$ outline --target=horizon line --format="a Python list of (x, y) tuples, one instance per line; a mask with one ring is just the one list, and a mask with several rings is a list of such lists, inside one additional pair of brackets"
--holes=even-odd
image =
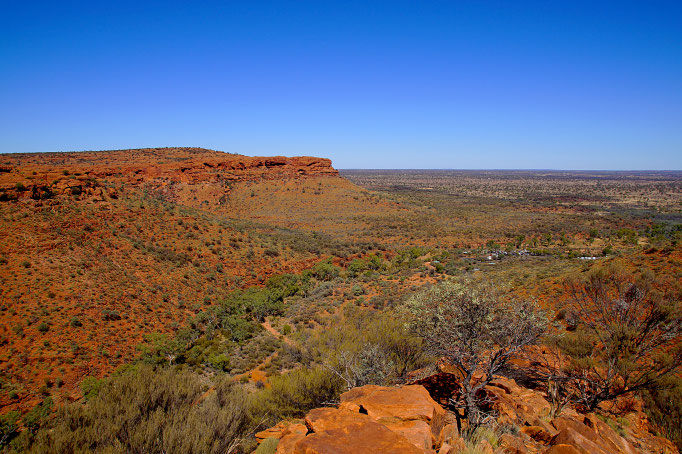
[(339, 171), (362, 171), (366, 170), (381, 171), (522, 171), (545, 172), (659, 172), (682, 173), (682, 169), (567, 169), (545, 168), (359, 168), (335, 168)]
[[(482, 171), (541, 172), (622, 172), (626, 173), (639, 172), (651, 172), (682, 173), (682, 168), (678, 169), (602, 169), (540, 168), (456, 168), (452, 167), (436, 168), (405, 167), (395, 168), (363, 167), (348, 167), (340, 168), (333, 165), (333, 159), (322, 156), (300, 155), (325, 159), (330, 159), (334, 168), (339, 171), (447, 171)], [(173, 148), (183, 149), (187, 148), (221, 152), (226, 154), (241, 155), (241, 153), (229, 152), (201, 146), (169, 146), (150, 146), (135, 148), (122, 148), (79, 150), (33, 151), (14, 152), (8, 151), (0, 151), (0, 155), (23, 154), (77, 153), (88, 152), (105, 152), (135, 150), (143, 150)], [(256, 157), (260, 155), (254, 155), (250, 157)], [(270, 157), (263, 154), (262, 157)], [(295, 156), (284, 156), (287, 157), (297, 157)]]

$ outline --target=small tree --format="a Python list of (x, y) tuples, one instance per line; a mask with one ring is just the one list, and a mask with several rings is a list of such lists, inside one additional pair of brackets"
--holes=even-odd
[(612, 267), (598, 270), (584, 279), (577, 279), (566, 283), (570, 299), (567, 304), (567, 316), (573, 319), (574, 329), (558, 339), (556, 344), (571, 358), (563, 372), (569, 377), (577, 401), (589, 410), (594, 410), (600, 402), (648, 388), (657, 388), (664, 386), (665, 378), (682, 371), (682, 308), (679, 290), (656, 279), (651, 272), (637, 276)]
[(492, 287), (466, 282), (444, 282), (412, 297), (407, 304), (407, 311), (410, 316), (410, 325), (425, 341), (429, 353), (444, 359), (461, 370), (462, 401), (454, 403), (465, 408), (465, 414), (472, 431), (485, 422), (487, 417), (482, 410), (483, 398), (481, 392), (513, 355), (529, 345), (535, 343), (545, 330), (548, 322), (545, 314), (539, 311), (533, 302), (513, 302), (504, 298)]

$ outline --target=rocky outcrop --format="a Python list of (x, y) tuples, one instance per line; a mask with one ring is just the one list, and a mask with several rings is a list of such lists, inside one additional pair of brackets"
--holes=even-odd
[[(432, 399), (424, 387), (418, 385), (406, 386), (400, 388), (373, 386), (369, 385), (351, 390), (341, 396), (341, 403), (338, 408), (321, 408), (310, 411), (305, 418), (306, 434), (291, 427), (300, 428), (298, 423), (281, 423), (274, 428), (257, 434), (257, 439), (280, 438), (276, 453), (280, 454), (367, 453), (423, 454), (433, 452), (433, 446), (442, 444), (445, 418), (445, 410)], [(448, 428), (448, 435), (453, 435), (452, 428)], [(458, 435), (455, 427), (454, 434)]]
[(143, 184), (151, 188), (167, 188), (175, 184), (195, 185), (204, 184), (214, 184), (226, 189), (235, 182), (328, 176), (338, 176), (338, 171), (333, 168), (329, 159), (303, 156), (297, 157), (252, 157), (197, 148), (160, 148), (156, 149), (121, 150), (94, 152), (46, 153), (26, 154), (5, 154), (0, 160), (0, 200), (13, 200), (31, 196), (34, 200), (37, 187), (43, 200), (46, 188), (51, 196), (62, 194), (91, 195), (94, 191), (88, 189), (96, 180), (105, 180), (110, 183)]
[[(605, 414), (600, 417), (592, 413), (584, 415), (569, 407), (565, 408), (559, 417), (550, 418), (550, 405), (542, 392), (519, 386), (514, 380), (500, 377), (492, 382), (486, 389), (493, 402), (493, 406), (497, 415), (497, 423), (520, 428), (515, 443), (522, 443), (527, 452), (535, 452), (539, 446), (547, 446), (546, 452), (558, 453), (562, 452), (599, 453), (627, 454), (644, 453), (674, 453), (679, 452), (670, 441), (656, 436), (649, 431), (646, 416), (640, 406), (623, 416)], [(621, 428), (619, 433), (603, 420), (609, 420), (615, 424), (617, 418), (627, 422), (627, 426)]]
[(321, 408), (310, 411), (303, 421), (282, 422), (273, 428), (256, 434), (258, 439), (277, 438), (279, 442), (276, 453), (282, 454), (363, 453), (423, 453), (454, 454), (475, 448), (477, 452), (495, 454), (599, 454), (678, 453), (673, 444), (644, 430), (645, 424), (636, 420), (646, 417), (639, 409), (627, 415), (633, 426), (615, 431), (609, 415), (581, 414), (567, 407), (559, 417), (551, 418), (550, 406), (542, 392), (519, 386), (514, 380), (503, 378), (495, 379), (486, 389), (497, 415), (497, 432), (493, 438), (483, 438), (477, 443), (470, 441), (468, 446), (460, 436), (455, 416), (433, 400), (429, 391), (434, 390), (441, 396), (445, 389), (452, 389), (452, 378), (439, 374), (420, 381), (427, 385), (411, 385), (400, 387), (362, 386), (342, 394), (338, 408)]
[(338, 171), (332, 167), (329, 159), (309, 157), (252, 157), (225, 154), (217, 157), (196, 158), (176, 163), (168, 163), (140, 168), (111, 168), (100, 171), (99, 176), (111, 176), (121, 173), (136, 175), (137, 179), (143, 181), (166, 181), (189, 183), (231, 181), (243, 181), (265, 179), (276, 179), (286, 177), (313, 176), (338, 176)]
[(292, 452), (297, 454), (330, 453), (386, 452), (418, 454), (425, 452), (409, 439), (398, 432), (364, 414), (346, 409), (323, 408), (311, 411), (305, 419), (309, 432), (307, 436), (299, 438), (293, 445), (293, 451), (285, 451), (286, 448), (278, 449), (278, 453)]
[(383, 424), (393, 431), (406, 437), (417, 446), (428, 450), (438, 440), (445, 421), (445, 410), (433, 400), (426, 389), (419, 385), (405, 386), (401, 388), (394, 388), (369, 385), (353, 389), (341, 395), (341, 403), (339, 408), (366, 414), (373, 419)]
[(550, 405), (543, 395), (536, 391), (519, 386), (514, 380), (500, 377), (490, 383), (486, 390), (494, 402), (495, 409), (498, 414), (497, 420), (501, 424), (508, 424), (522, 426), (539, 426), (547, 428), (543, 422), (548, 420), (550, 413)]

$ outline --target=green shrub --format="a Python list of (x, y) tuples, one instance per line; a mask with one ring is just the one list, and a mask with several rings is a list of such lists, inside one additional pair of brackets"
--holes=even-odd
[(274, 276), (268, 279), (265, 284), (268, 289), (272, 292), (274, 297), (279, 298), (279, 297), (284, 298), (292, 296), (296, 294), (300, 291), (300, 281), (299, 277), (293, 274), (281, 274), (283, 275)]
[(20, 416), (20, 413), (16, 411), (11, 411), (1, 416), (0, 417), (0, 447), (6, 446), (12, 439), (18, 435), (18, 426), (17, 422)]
[(664, 384), (660, 389), (653, 389), (647, 390), (642, 393), (645, 404), (645, 410), (650, 420), (660, 431), (663, 436), (674, 442), (679, 450), (682, 450), (682, 378), (674, 376), (668, 378)]
[(279, 438), (268, 438), (263, 440), (253, 454), (275, 454), (277, 447), (279, 443)]
[[(547, 317), (533, 301), (514, 301), (503, 297), (500, 291), (493, 287), (473, 281), (445, 281), (412, 296), (405, 306), (404, 313), (414, 333), (423, 338), (427, 351), (435, 357), (443, 358), (462, 372), (462, 397), (458, 404), (465, 408), (465, 413), (469, 426), (474, 430), (486, 421), (485, 399), (479, 393), (506, 364), (512, 353), (520, 351), (536, 342), (546, 329), (548, 324)], [(471, 378), (477, 374), (482, 374), (476, 381)]]
[(183, 453), (216, 453), (252, 451), (244, 442), (255, 429), (251, 421), (246, 397), (241, 390), (227, 380), (220, 379), (213, 383), (212, 392), (206, 393), (205, 378), (185, 370), (167, 369), (155, 369), (149, 366), (129, 370), (104, 382), (97, 395), (92, 397), (86, 405), (76, 403), (58, 409), (57, 415), (45, 429), (38, 432), (28, 452), (40, 453), (83, 452), (84, 448), (89, 452), (102, 453), (120, 453), (141, 452), (155, 454), (174, 452)]
[(337, 400), (341, 392), (345, 390), (340, 379), (327, 369), (320, 367), (306, 369), (298, 369), (272, 379), (270, 388), (264, 390), (259, 394), (255, 396), (256, 402), (255, 406), (261, 414), (274, 416), (273, 422), (282, 419), (304, 416), (310, 410), (321, 406), (326, 402)]
[(273, 286), (264, 288), (258, 288), (252, 287), (245, 290), (238, 290), (231, 293), (221, 302), (222, 312), (218, 314), (221, 318), (227, 320), (230, 316), (247, 315), (258, 321), (262, 321), (266, 317), (272, 315), (281, 315), (284, 309), (283, 300), (287, 292), (287, 288), (277, 287)]
[(35, 432), (44, 425), (51, 413), (53, 405), (53, 400), (49, 397), (39, 404), (30, 410), (23, 418), (23, 424), (30, 432)]
[(85, 377), (80, 384), (80, 388), (87, 401), (91, 400), (97, 396), (101, 387), (104, 382), (94, 377)]
[(229, 357), (222, 353), (221, 354), (215, 355), (210, 358), (209, 361), (212, 367), (219, 370), (226, 371), (230, 371), (230, 361)]
[(268, 248), (264, 250), (264, 255), (268, 256), (269, 257), (277, 257), (281, 254), (280, 253), (277, 249), (272, 248)]
[(349, 277), (356, 277), (360, 274), (367, 269), (367, 264), (364, 260), (360, 259), (355, 259), (347, 266), (346, 271)]
[(331, 263), (331, 261), (327, 260), (317, 264), (308, 271), (312, 276), (319, 280), (326, 281), (330, 281), (339, 276), (341, 269)]
[(462, 434), (466, 441), (466, 449), (463, 454), (482, 454), (486, 451), (480, 446), (482, 441), (487, 441), (493, 449), (497, 448), (499, 445), (499, 438), (500, 434), (494, 428), (483, 426), (474, 431), (469, 431), (465, 430), (463, 434)]

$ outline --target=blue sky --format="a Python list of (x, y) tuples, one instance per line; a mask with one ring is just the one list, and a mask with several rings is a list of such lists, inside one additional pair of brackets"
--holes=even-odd
[(633, 1), (545, 1), (530, 2), (494, 1), (194, 2), (38, 2), (3, 1), (0, 28), (0, 152), (30, 152), (172, 146), (197, 146), (250, 155), (310, 155), (330, 157), (337, 168), (544, 168), (567, 169), (682, 169), (682, 2)]

